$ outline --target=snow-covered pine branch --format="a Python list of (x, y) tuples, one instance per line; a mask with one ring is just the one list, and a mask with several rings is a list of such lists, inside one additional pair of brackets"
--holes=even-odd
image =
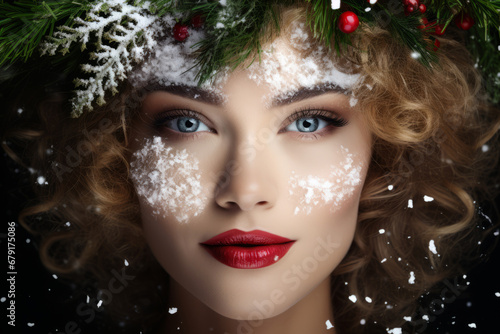
[(145, 2), (142, 7), (134, 6), (127, 4), (127, 0), (100, 0), (89, 11), (85, 20), (79, 18), (75, 19), (75, 27), (62, 26), (52, 37), (42, 44), (41, 49), (42, 54), (54, 55), (58, 51), (66, 54), (72, 45), (80, 42), (82, 51), (90, 41), (95, 41), (96, 51), (91, 54), (92, 64), (81, 64), (82, 71), (91, 74), (88, 79), (79, 78), (75, 79), (76, 86), (84, 88), (76, 91), (76, 97), (72, 100), (73, 106), (73, 117), (79, 117), (85, 108), (92, 110), (93, 100), (99, 105), (105, 104), (105, 95), (108, 90), (115, 95), (120, 81), (126, 80), (127, 72), (131, 70), (133, 65), (143, 60), (145, 54), (151, 51), (156, 44), (154, 39), (155, 29), (146, 29), (159, 19), (157, 16), (149, 14), (147, 10), (149, 3)]

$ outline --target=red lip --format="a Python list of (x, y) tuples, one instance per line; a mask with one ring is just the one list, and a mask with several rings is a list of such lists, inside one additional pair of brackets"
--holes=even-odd
[(234, 268), (247, 269), (252, 269), (265, 267), (273, 264), (280, 260), (288, 251), (295, 241), (259, 230), (245, 232), (236, 229), (232, 229), (211, 238), (201, 244), (214, 258), (224, 264)]

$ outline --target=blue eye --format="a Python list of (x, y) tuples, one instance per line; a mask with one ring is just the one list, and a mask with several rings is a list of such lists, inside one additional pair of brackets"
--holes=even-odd
[(209, 127), (202, 122), (198, 119), (191, 117), (175, 117), (163, 123), (165, 126), (175, 131), (183, 133), (191, 133), (203, 131), (210, 131)]
[(320, 130), (330, 124), (327, 121), (317, 117), (310, 117), (308, 118), (300, 118), (293, 122), (285, 128), (288, 131), (295, 131), (307, 133), (311, 133)]

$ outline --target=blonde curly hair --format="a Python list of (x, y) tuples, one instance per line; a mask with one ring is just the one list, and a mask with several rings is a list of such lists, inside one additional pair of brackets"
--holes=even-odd
[[(351, 92), (358, 101), (357, 107), (366, 119), (374, 138), (372, 161), (362, 193), (355, 239), (347, 255), (332, 276), (335, 325), (339, 332), (370, 333), (404, 325), (404, 316), (414, 315), (418, 298), (440, 281), (464, 271), (465, 259), (476, 258), (477, 242), (484, 236), (475, 228), (478, 223), (475, 201), (485, 197), (489, 178), (496, 165), (497, 147), (493, 141), (500, 123), (498, 110), (486, 102), (481, 86), (481, 77), (467, 51), (456, 36), (440, 38), (439, 62), (428, 68), (412, 57), (383, 27), (362, 25), (353, 39), (353, 46), (340, 55), (346, 70), (360, 72), (365, 81)], [(129, 153), (127, 137), (134, 116), (140, 108), (142, 96), (125, 83), (119, 95), (109, 99), (109, 103), (76, 119), (68, 118), (67, 96), (54, 95), (40, 103), (37, 99), (31, 105), (38, 130), (17, 130), (7, 134), (9, 140), (26, 148), (21, 156), (29, 166), (41, 172), (47, 178), (48, 186), (39, 188), (38, 202), (22, 212), (20, 222), (41, 238), (40, 255), (48, 270), (80, 283), (94, 285), (96, 294), (106, 288), (114, 270), (126, 270), (134, 278), (125, 290), (113, 298), (105, 308), (117, 316), (128, 315), (130, 323), (146, 329), (162, 318), (166, 307), (165, 284), (169, 277), (155, 260), (143, 238), (137, 197), (129, 177)], [(286, 35), (294, 22), (305, 22), (306, 8), (282, 9), (282, 34)], [(489, 141), (490, 149), (485, 153), (481, 148)], [(352, 294), (358, 297), (354, 304), (347, 298)], [(3, 146), (12, 156), (16, 156), (8, 146)]]

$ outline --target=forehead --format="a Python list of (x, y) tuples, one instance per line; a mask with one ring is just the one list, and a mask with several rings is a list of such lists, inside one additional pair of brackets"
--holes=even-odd
[[(249, 65), (244, 63), (236, 70), (244, 73), (258, 85), (265, 86), (268, 92), (267, 97), (269, 101), (279, 99), (289, 99), (301, 92), (311, 92), (334, 88), (336, 91), (348, 92), (359, 80), (359, 74), (347, 74), (340, 69), (331, 53), (319, 44), (313, 43), (309, 31), (304, 24), (295, 22), (291, 24), (285, 31), (271, 42), (266, 44), (256, 60)], [(212, 102), (219, 102), (224, 99), (223, 87), (234, 72), (227, 69), (220, 72), (212, 82), (198, 85), (197, 74), (198, 69), (192, 46), (204, 38), (203, 32), (195, 31), (189, 39), (189, 43), (178, 43), (167, 39), (160, 44), (153, 55), (129, 76), (129, 80), (134, 87), (144, 89), (148, 91), (163, 90), (178, 93), (182, 91), (182, 95), (188, 95)]]

